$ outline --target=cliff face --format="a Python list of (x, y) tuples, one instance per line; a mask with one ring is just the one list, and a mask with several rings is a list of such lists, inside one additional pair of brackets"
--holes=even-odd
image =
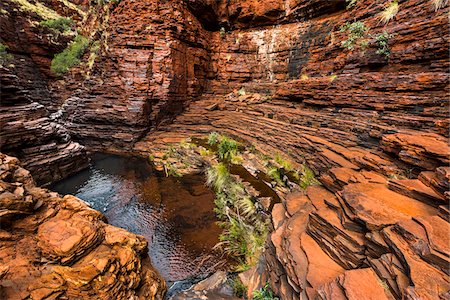
[[(20, 74), (10, 68), (2, 73), (2, 94), (11, 99), (2, 105), (3, 120), (9, 120), (2, 131), (10, 135), (4, 146), (12, 152), (29, 147), (40, 165), (50, 155), (60, 157), (82, 157), (81, 147), (67, 138), (61, 126), (83, 144), (98, 150), (118, 151), (131, 150), (143, 154), (170, 142), (218, 131), (252, 144), (264, 154), (282, 153), (299, 163), (306, 163), (320, 179), (322, 186), (308, 188), (304, 193), (287, 195), (281, 204), (275, 206), (272, 216), (274, 228), (259, 266), (242, 276), (252, 291), (268, 281), (272, 289), (284, 299), (320, 298), (325, 299), (445, 299), (449, 297), (448, 264), (449, 197), (448, 90), (448, 2), (441, 1), (444, 7), (436, 10), (432, 1), (398, 1), (398, 10), (386, 24), (381, 15), (392, 3), (385, 1), (357, 1), (355, 7), (347, 9), (344, 1), (275, 0), (269, 1), (155, 0), (141, 1), (123, 0), (106, 15), (102, 50), (88, 76), (77, 67), (61, 81), (52, 83), (49, 97), (44, 75), (49, 58), (34, 51), (16, 50), (14, 56), (25, 55)], [(342, 46), (352, 38), (350, 30), (341, 27), (359, 21), (365, 24), (354, 50)], [(48, 104), (52, 111), (61, 110), (56, 123), (49, 121), (47, 112), (38, 103)], [(12, 28), (12, 17), (1, 17)], [(13, 132), (14, 123), (26, 128)], [(5, 40), (13, 48), (12, 37)], [(20, 125), (31, 120), (32, 126)]]
[(45, 184), (61, 179), (87, 166), (88, 162), (84, 147), (73, 141), (65, 128), (53, 120), (48, 109), (57, 100), (49, 93), (48, 82), (52, 77), (49, 67), (53, 54), (60, 52), (70, 40), (71, 36), (56, 35), (50, 29), (37, 25), (42, 17), (33, 10), (36, 6), (25, 6), (29, 2), (11, 1), (2, 1), (0, 17), (1, 35), (1, 42), (8, 47), (7, 51), (10, 56), (0, 67), (0, 78), (1, 82), (0, 91), (1, 96), (0, 117), (0, 147), (2, 152), (15, 155), (21, 159), (24, 164), (34, 175), (39, 184)]
[(30, 173), (19, 165), (19, 161), (15, 158), (0, 153), (0, 215), (2, 222), (0, 234), (2, 245), (0, 252), (0, 294), (3, 299), (93, 298), (98, 299), (162, 299), (165, 291), (165, 282), (151, 266), (147, 253), (147, 243), (144, 238), (107, 224), (103, 215), (87, 206), (83, 201), (72, 196), (61, 197), (48, 190), (36, 187)]
[(151, 128), (155, 128), (160, 124), (170, 120), (184, 109), (190, 101), (201, 94), (204, 88), (209, 68), (208, 42), (210, 38), (210, 33), (202, 29), (201, 25), (180, 1), (123, 1), (110, 14), (106, 29), (107, 35), (104, 40), (105, 55), (99, 56), (89, 77), (81, 78), (75, 74), (66, 78), (66, 84), (58, 87), (58, 93), (63, 94), (63, 116), (61, 120), (73, 135), (84, 144), (99, 149), (105, 149), (110, 151), (128, 149)]
[[(378, 1), (359, 1), (355, 8), (346, 10), (343, 4), (317, 10), (307, 9), (308, 5), (318, 8), (320, 2), (299, 1), (256, 3), (252, 1), (227, 2), (187, 1), (190, 8), (206, 26), (225, 29), (212, 33), (211, 54), (211, 71), (206, 92), (171, 124), (151, 132), (134, 147), (138, 152), (146, 153), (153, 148), (191, 136), (203, 136), (212, 131), (218, 131), (250, 143), (267, 155), (280, 152), (299, 162), (304, 162), (313, 169), (323, 185), (306, 189), (305, 193), (287, 195), (282, 204), (277, 204), (272, 214), (274, 230), (259, 266), (241, 276), (251, 291), (269, 282), (273, 290), (284, 299), (424, 299), (447, 298), (449, 288), (448, 273), (449, 253), (448, 244), (449, 163), (448, 124), (448, 31), (446, 9), (435, 10), (431, 2), (413, 1), (399, 1), (398, 14), (384, 26), (379, 17), (389, 3)], [(341, 25), (361, 20), (370, 29), (366, 48), (349, 51), (341, 45), (348, 37), (348, 32), (341, 32)], [(376, 37), (385, 31), (393, 35), (388, 42), (390, 49), (389, 57), (380, 54)]]

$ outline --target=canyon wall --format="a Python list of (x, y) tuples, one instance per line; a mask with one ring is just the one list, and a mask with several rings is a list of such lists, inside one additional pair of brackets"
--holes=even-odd
[(209, 47), (210, 33), (204, 30), (199, 22), (180, 1), (124, 1), (118, 4), (108, 17), (107, 34), (103, 41), (104, 55), (98, 57), (89, 76), (79, 76), (78, 69), (68, 75), (64, 84), (55, 89), (55, 93), (62, 95), (63, 108), (61, 121), (78, 140), (87, 145), (98, 150), (121, 151), (128, 149), (151, 128), (155, 128), (160, 124), (169, 121), (183, 110), (191, 101), (202, 93), (206, 83), (206, 78), (209, 71)]
[[(72, 140), (67, 130), (53, 119), (48, 109), (56, 100), (51, 94), (47, 85), (52, 76), (49, 67), (54, 54), (62, 51), (70, 40), (71, 36), (55, 35), (50, 29), (36, 25), (42, 18), (38, 12), (32, 11), (37, 7), (30, 5), (25, 7), (22, 3), (15, 1), (2, 1), (0, 17), (1, 35), (1, 42), (8, 47), (7, 52), (11, 56), (0, 65), (0, 93), (1, 97), (0, 116), (0, 148), (2, 152), (15, 155), (21, 159), (24, 164), (34, 175), (39, 184), (47, 184), (66, 177), (72, 173), (86, 167), (88, 163), (85, 148)], [(65, 6), (70, 14), (74, 14), (74, 10)], [(56, 15), (56, 11), (48, 10)]]
[[(298, 163), (306, 163), (320, 179), (322, 186), (309, 188), (304, 192), (285, 195), (282, 203), (275, 206), (272, 216), (274, 229), (259, 265), (240, 276), (251, 292), (269, 282), (272, 289), (284, 299), (446, 299), (450, 288), (448, 277), (449, 251), (449, 174), (448, 112), (449, 67), (448, 56), (449, 29), (447, 17), (448, 5), (436, 10), (431, 1), (399, 1), (398, 12), (386, 25), (381, 20), (381, 14), (390, 3), (386, 1), (358, 1), (355, 8), (347, 9), (342, 3), (315, 10), (307, 7), (320, 7), (320, 1), (270, 1), (261, 4), (251, 1), (228, 2), (204, 1), (187, 1), (189, 7), (207, 27), (213, 28), (211, 48), (211, 72), (205, 93), (170, 124), (151, 131), (135, 145), (136, 152), (144, 154), (192, 136), (205, 137), (209, 132), (216, 131), (231, 136), (270, 156), (280, 153)], [(348, 32), (341, 31), (341, 26), (359, 20), (370, 28), (366, 48), (350, 51), (341, 46), (348, 37)], [(388, 42), (390, 49), (389, 57), (379, 54), (376, 36), (385, 31), (392, 35)], [(294, 10), (297, 17), (288, 17)]]
[[(448, 248), (449, 154), (448, 132), (449, 120), (448, 2), (442, 1), (443, 7), (436, 9), (431, 1), (398, 1), (398, 12), (385, 24), (380, 15), (392, 3), (379, 0), (357, 1), (355, 7), (347, 9), (344, 1), (277, 0), (267, 1), (153, 0), (141, 1), (123, 0), (102, 17), (103, 31), (101, 41), (102, 55), (96, 56), (92, 70), (85, 72), (86, 64), (74, 69), (61, 80), (55, 80), (48, 72), (50, 54), (61, 50), (68, 41), (53, 45), (24, 25), (15, 26), (15, 11), (2, 5), (1, 26), (16, 35), (2, 37), (14, 55), (16, 68), (4, 66), (2, 73), (2, 136), (2, 151), (19, 154), (33, 171), (32, 157), (39, 166), (48, 165), (48, 157), (54, 157), (67, 170), (84, 163), (83, 147), (71, 140), (69, 136), (94, 150), (131, 151), (144, 155), (161, 145), (216, 131), (232, 136), (266, 154), (282, 153), (296, 163), (306, 163), (320, 179), (322, 186), (309, 188), (303, 193), (286, 195), (272, 213), (274, 228), (259, 265), (243, 275), (250, 292), (268, 282), (273, 290), (284, 299), (445, 299), (449, 297), (448, 266), (450, 252)], [(350, 35), (340, 27), (360, 20), (369, 29), (365, 38), (367, 46), (349, 50), (341, 45)], [(390, 55), (381, 54), (377, 37), (386, 30)], [(14, 39), (25, 35), (26, 49), (15, 49)], [(68, 172), (60, 171), (61, 175), (46, 175), (49, 181)], [(53, 122), (48, 111), (55, 112)]]

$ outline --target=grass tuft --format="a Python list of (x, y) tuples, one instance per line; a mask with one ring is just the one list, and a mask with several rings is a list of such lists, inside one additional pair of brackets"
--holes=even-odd
[(314, 174), (312, 170), (307, 167), (308, 166), (303, 165), (302, 167), (301, 174), (299, 180), (299, 184), (302, 189), (306, 189), (308, 186), (315, 185), (320, 185), (320, 182), (316, 179)]
[(381, 20), (381, 22), (385, 25), (392, 19), (393, 19), (398, 12), (398, 1), (396, 0), (392, 2), (391, 2), (381, 14), (380, 16)]
[(442, 8), (446, 6), (447, 5), (449, 1), (447, 0), (431, 0), (433, 4), (435, 11), (437, 11)]
[(215, 189), (219, 193), (223, 192), (226, 186), (230, 179), (230, 176), (227, 168), (225, 164), (221, 163), (215, 165), (207, 170), (207, 185)]

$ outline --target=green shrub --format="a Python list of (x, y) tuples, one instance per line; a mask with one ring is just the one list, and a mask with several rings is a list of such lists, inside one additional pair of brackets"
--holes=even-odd
[(299, 184), (302, 189), (306, 189), (308, 186), (315, 185), (320, 185), (320, 182), (316, 179), (314, 174), (312, 170), (307, 167), (308, 166), (303, 165), (302, 168), (300, 177), (299, 182)]
[(275, 161), (280, 167), (284, 168), (285, 171), (288, 172), (292, 171), (292, 164), (288, 161), (283, 158), (280, 154), (277, 154), (275, 157)]
[(222, 136), (220, 142), (218, 146), (218, 154), (219, 158), (223, 160), (229, 161), (233, 158), (232, 157), (237, 155), (238, 147), (238, 143), (235, 141), (229, 138)]
[(394, 36), (385, 31), (376, 36), (375, 39), (378, 48), (376, 52), (376, 53), (385, 57), (388, 58), (390, 57), (391, 51), (390, 53), (389, 40)]
[(253, 292), (253, 300), (279, 300), (279, 298), (273, 295), (273, 293), (268, 283), (266, 283), (266, 285), (262, 288)]
[(341, 26), (340, 31), (343, 32), (348, 32), (348, 36), (346, 40), (342, 41), (342, 47), (347, 49), (348, 50), (354, 50), (357, 46), (361, 46), (363, 49), (366, 45), (367, 47), (367, 42), (365, 38), (369, 29), (365, 26), (364, 22), (359, 21), (357, 22), (349, 23), (348, 21), (345, 25)]
[(238, 95), (241, 96), (242, 96), (246, 95), (246, 91), (244, 87), (241, 87), (238, 91)]
[(278, 168), (274, 166), (270, 166), (268, 170), (267, 175), (271, 178), (280, 186), (285, 186), (285, 184), (282, 178), (283, 178), (283, 176), (282, 171)]
[(242, 282), (238, 276), (236, 276), (230, 280), (230, 286), (232, 287), (234, 296), (238, 297), (239, 298), (243, 298), (246, 296), (247, 292), (247, 288)]
[(62, 33), (66, 32), (71, 30), (71, 26), (73, 22), (71, 18), (59, 17), (61, 18), (45, 20), (40, 22), (40, 25), (47, 27)]
[(219, 139), (219, 134), (216, 132), (211, 132), (208, 136), (208, 143), (209, 145), (213, 145), (217, 144), (217, 143)]
[(84, 36), (78, 35), (68, 46), (62, 53), (56, 54), (52, 61), (51, 65), (51, 69), (54, 73), (58, 75), (62, 75), (68, 71), (72, 67), (79, 64), (81, 62), (80, 59), (85, 51), (89, 44), (89, 40)]
[(0, 43), (0, 65), (2, 65), (6, 63), (8, 61), (12, 59), (13, 59), (13, 55), (7, 52), (8, 46), (3, 44), (4, 43)]

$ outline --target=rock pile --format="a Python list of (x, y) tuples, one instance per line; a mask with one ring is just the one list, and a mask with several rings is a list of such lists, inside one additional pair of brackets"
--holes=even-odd
[(46, 189), (36, 187), (29, 172), (21, 167), (16, 158), (0, 154), (0, 215), (1, 221), (0, 238), (1, 242), (0, 253), (0, 294), (2, 299), (53, 299), (57, 298), (86, 299), (163, 299), (166, 288), (165, 282), (153, 268), (147, 255), (147, 243), (144, 238), (107, 224), (104, 216), (91, 208), (81, 200), (69, 195), (62, 198), (57, 194)]

